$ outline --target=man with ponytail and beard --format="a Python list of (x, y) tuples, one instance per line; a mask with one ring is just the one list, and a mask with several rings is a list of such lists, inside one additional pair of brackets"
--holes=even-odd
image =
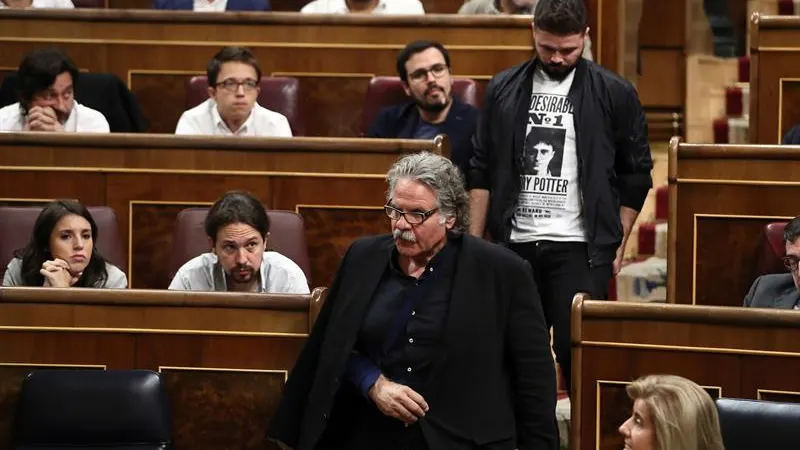
[(286, 383), (281, 403), (271, 421), (268, 436), (282, 447), (298, 450), (467, 450), (556, 450), (557, 442), (555, 411), (556, 392), (554, 364), (531, 266), (512, 251), (465, 234), (469, 227), (468, 198), (460, 171), (446, 158), (425, 151), (401, 158), (387, 173), (388, 188), (384, 207), (391, 233), (359, 239), (346, 252), (312, 331)]
[(369, 130), (368, 137), (414, 139), (430, 139), (439, 134), (445, 134), (449, 136), (452, 152), (451, 159), (466, 177), (469, 172), (469, 161), (473, 152), (471, 138), (477, 121), (478, 111), (475, 107), (464, 103), (452, 95), (453, 80), (450, 70), (451, 66), (449, 53), (443, 45), (434, 41), (416, 41), (409, 44), (398, 54), (396, 70), (402, 82), (405, 93), (410, 97), (411, 102), (382, 109)]
[(269, 218), (261, 202), (250, 193), (242, 191), (229, 191), (213, 204), (205, 220), (204, 226), (211, 251), (194, 258), (181, 267), (170, 284), (169, 289), (180, 290), (308, 294), (309, 288), (304, 273), (300, 267), (289, 258), (277, 252), (267, 250), (270, 224)]

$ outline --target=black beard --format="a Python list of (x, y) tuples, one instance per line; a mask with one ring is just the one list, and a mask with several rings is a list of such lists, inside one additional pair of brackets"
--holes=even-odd
[(561, 70), (562, 66), (558, 66), (557, 65), (558, 69), (556, 69), (552, 66), (547, 64), (542, 64), (542, 67), (545, 73), (547, 73), (550, 78), (556, 81), (562, 81), (575, 69), (577, 65), (567, 66), (566, 70)]
[(437, 113), (442, 111), (450, 104), (450, 100), (444, 103), (427, 103), (415, 98), (415, 102), (418, 107), (426, 112), (430, 112)]

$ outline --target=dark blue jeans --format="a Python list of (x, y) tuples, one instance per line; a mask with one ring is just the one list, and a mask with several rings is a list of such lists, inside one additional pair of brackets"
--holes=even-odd
[(531, 264), (544, 312), (547, 327), (553, 329), (553, 348), (558, 362), (561, 368), (567, 390), (571, 392), (571, 341), (570, 336), (571, 318), (571, 306), (574, 295), (579, 292), (588, 292), (592, 299), (608, 299), (608, 286), (613, 270), (612, 264), (590, 267), (587, 247), (586, 243), (574, 242), (534, 241), (525, 243), (512, 244), (508, 246)]

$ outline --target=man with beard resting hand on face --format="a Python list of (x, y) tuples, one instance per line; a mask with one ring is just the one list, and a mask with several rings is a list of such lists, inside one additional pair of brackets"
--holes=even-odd
[(212, 205), (204, 225), (212, 251), (195, 257), (180, 268), (169, 286), (173, 290), (216, 291), (306, 294), (310, 292), (304, 273), (296, 263), (275, 251), (266, 251), (269, 233), (269, 219), (261, 202), (246, 191), (230, 191)]
[(447, 134), (450, 140), (452, 152), (451, 159), (466, 178), (469, 173), (469, 161), (473, 152), (471, 138), (477, 121), (478, 111), (475, 107), (465, 104), (452, 95), (453, 80), (450, 70), (451, 65), (449, 53), (443, 45), (434, 41), (416, 41), (407, 45), (397, 56), (397, 72), (403, 84), (403, 88), (412, 101), (405, 104), (387, 107), (381, 110), (366, 136), (378, 138), (430, 139), (439, 134)]
[(18, 69), (20, 89), (19, 96), (20, 102), (0, 108), (0, 131), (100, 132), (107, 134), (110, 130), (109, 125), (102, 113), (82, 105), (75, 101), (75, 86), (79, 73), (78, 68), (65, 53), (55, 48), (45, 48), (30, 52), (23, 59)]

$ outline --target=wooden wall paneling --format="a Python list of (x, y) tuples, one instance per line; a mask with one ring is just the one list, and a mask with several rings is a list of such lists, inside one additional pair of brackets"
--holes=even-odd
[(272, 76), (283, 76), (297, 78), (300, 82), (300, 107), (306, 123), (306, 133), (310, 136), (359, 136), (364, 101), (369, 80), (376, 75), (369, 73), (327, 73), (272, 72)]
[(738, 382), (738, 374), (741, 369), (737, 356), (699, 353), (691, 354), (664, 351), (605, 348), (583, 348), (582, 380), (581, 425), (581, 436), (598, 436), (599, 440), (581, 438), (581, 445), (575, 449), (591, 449), (610, 450), (624, 447), (623, 439), (617, 429), (631, 415), (632, 403), (625, 390), (628, 383), (641, 376), (652, 374), (668, 373), (687, 377), (704, 386), (713, 398), (732, 395), (719, 386), (720, 380), (716, 372), (723, 371), (729, 375), (725, 381), (725, 386), (735, 386)]
[(747, 291), (757, 275), (756, 256), (764, 225), (771, 222), (788, 220), (798, 214), (792, 203), (785, 200), (795, 196), (800, 186), (800, 148), (783, 146), (742, 146), (686, 144), (673, 140), (670, 147), (670, 169), (669, 180), (671, 196), (670, 207), (668, 290), (668, 302), (736, 306), (740, 306)]
[(129, 88), (135, 95), (144, 115), (149, 121), (149, 132), (173, 134), (182, 113), (186, 110), (185, 106), (186, 96), (185, 83), (188, 78), (198, 75), (204, 75), (205, 71), (169, 71), (129, 70), (127, 79)]
[(390, 230), (388, 220), (381, 206), (353, 206), (297, 205), (297, 212), (303, 216), (306, 225), (307, 237), (309, 244), (309, 256), (314, 263), (312, 270), (312, 278), (317, 285), (330, 286), (341, 261), (346, 251), (356, 238), (386, 233)]
[[(94, 72), (110, 72), (125, 80), (137, 95), (156, 132), (171, 132), (182, 109), (182, 74), (202, 72), (212, 55), (223, 45), (246, 45), (253, 49), (265, 73), (286, 72), (302, 74), (305, 101), (317, 106), (308, 113), (315, 112), (347, 111), (339, 123), (314, 120), (312, 133), (316, 135), (339, 135), (349, 131), (360, 109), (359, 100), (346, 107), (336, 99), (358, 93), (364, 88), (357, 82), (362, 74), (395, 75), (396, 52), (410, 41), (423, 38), (438, 40), (448, 47), (452, 57), (455, 73), (486, 77), (531, 58), (532, 36), (529, 17), (500, 16), (486, 17), (430, 14), (418, 17), (384, 17), (349, 15), (329, 17), (284, 13), (256, 14), (234, 13), (196, 15), (188, 11), (170, 11), (168, 15), (159, 11), (76, 10), (72, 16), (56, 11), (4, 11), (0, 14), (0, 47), (7, 60), (18, 62), (27, 51), (43, 45), (57, 45), (65, 49), (78, 64)], [(617, 70), (619, 0), (590, 0), (589, 21), (594, 41), (596, 60), (613, 70)], [(342, 75), (357, 74), (355, 78)]]
[(308, 334), (312, 314), (324, 294), (320, 289), (309, 295), (277, 295), (165, 291), (73, 289), (68, 292), (39, 288), (0, 288), (0, 341), (15, 345), (0, 345), (0, 449), (7, 449), (8, 428), (14, 409), (19, 383), (32, 366), (96, 367), (102, 369), (147, 369), (161, 372), (171, 404), (175, 445), (182, 448), (263, 448), (266, 428), (279, 400), (288, 373), (294, 365)]
[[(422, 150), (446, 153), (449, 147), (445, 138), (428, 141), (400, 140), (295, 138), (291, 139), (238, 139), (115, 134), (101, 136), (55, 135), (50, 136), (10, 133), (0, 136), (0, 200), (31, 202), (58, 196), (76, 198), (90, 205), (106, 205), (115, 209), (127, 247), (129, 286), (137, 288), (164, 288), (168, 286), (168, 267), (174, 221), (180, 209), (199, 205), (208, 206), (226, 191), (240, 189), (252, 192), (273, 209), (298, 210), (298, 205), (344, 208), (338, 211), (320, 211), (307, 217), (306, 225), (314, 283), (330, 280), (343, 251), (345, 242), (369, 234), (386, 232), (380, 207), (385, 203), (385, 172), (401, 155)], [(20, 192), (20, 186), (32, 186), (32, 191)], [(337, 245), (330, 246), (332, 236), (337, 240)], [(37, 166), (42, 162), (52, 166)]]
[(791, 377), (786, 377), (787, 373), (797, 373), (800, 368), (800, 360), (793, 358), (783, 358), (777, 365), (775, 358), (755, 355), (744, 357), (743, 364), (743, 386), (747, 386), (747, 391), (742, 393), (748, 398), (771, 401), (796, 403), (800, 403), (800, 389)]
[(267, 442), (266, 436), (269, 424), (278, 406), (286, 375), (285, 371), (239, 369), (235, 370), (161, 367), (160, 372), (169, 396), (171, 410), (173, 443), (176, 448), (189, 448), (201, 450), (211, 450), (230, 447), (233, 442), (243, 450), (264, 449)]
[(750, 43), (751, 63), (750, 127), (749, 132), (750, 142), (757, 144), (779, 144), (784, 134), (793, 126), (800, 123), (800, 109), (795, 104), (798, 94), (797, 84), (800, 80), (797, 75), (796, 67), (800, 64), (800, 51), (794, 43), (800, 38), (800, 16), (769, 16), (754, 14), (750, 21), (751, 37)]
[(686, 377), (701, 385), (714, 397), (751, 398), (797, 399), (800, 383), (795, 377), (785, 377), (786, 372), (797, 366), (800, 346), (792, 337), (800, 327), (800, 316), (790, 311), (683, 305), (592, 301), (578, 298), (573, 304), (572, 336), (574, 361), (577, 372), (574, 379), (580, 380), (572, 397), (572, 448), (583, 450), (620, 447), (621, 441), (616, 431), (630, 409), (632, 403), (623, 392), (624, 384), (644, 375), (666, 373)]
[(166, 288), (171, 281), (167, 277), (172, 247), (172, 234), (177, 215), (182, 209), (198, 206), (209, 206), (224, 193), (231, 190), (247, 190), (269, 205), (271, 177), (261, 176), (229, 175), (160, 174), (131, 174), (121, 173), (108, 175), (108, 205), (115, 209), (121, 223), (128, 224), (129, 265), (131, 269), (129, 276), (129, 286), (139, 288)]

